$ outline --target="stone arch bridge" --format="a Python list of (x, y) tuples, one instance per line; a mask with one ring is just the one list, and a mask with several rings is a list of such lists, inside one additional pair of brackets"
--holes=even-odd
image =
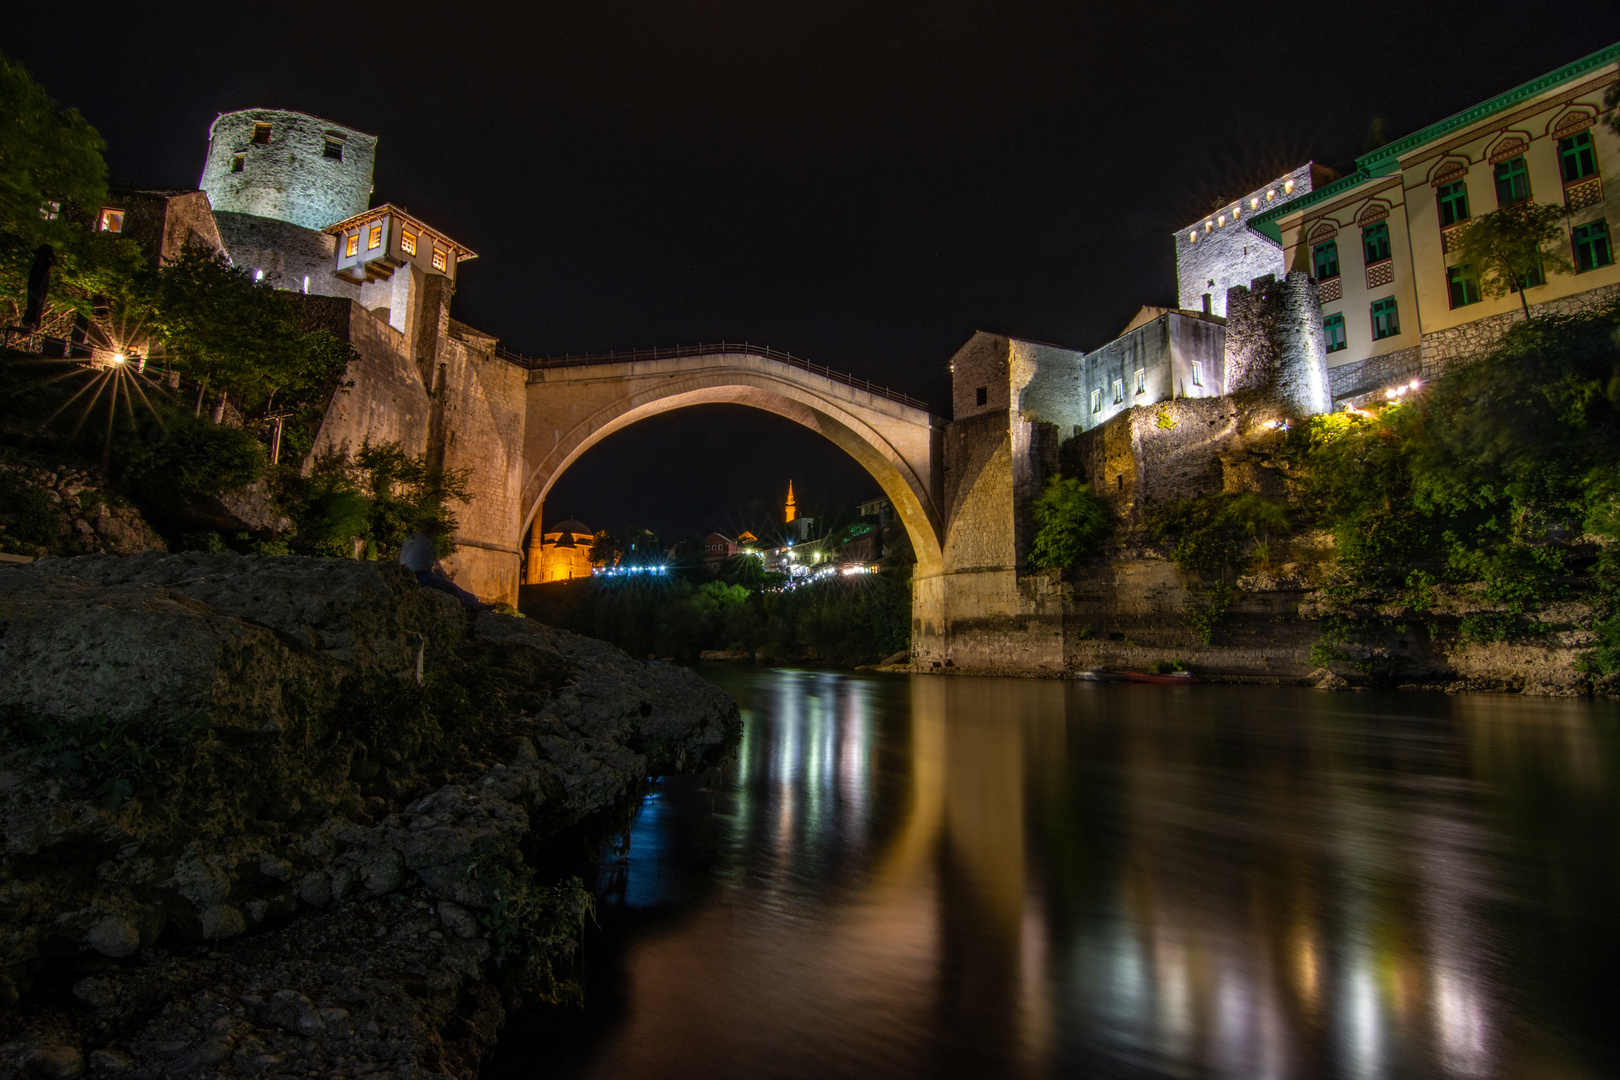
[(906, 528), (918, 560), (916, 575), (921, 580), (939, 575), (944, 530), (941, 449), (945, 422), (929, 413), (921, 401), (760, 345), (720, 344), (533, 360), (507, 356), (528, 371), (525, 399), (522, 483), (518, 500), (518, 538), (527, 532), (555, 481), (581, 455), (604, 438), (650, 416), (698, 404), (724, 403), (745, 405), (782, 416), (820, 434), (850, 455), (875, 478)]

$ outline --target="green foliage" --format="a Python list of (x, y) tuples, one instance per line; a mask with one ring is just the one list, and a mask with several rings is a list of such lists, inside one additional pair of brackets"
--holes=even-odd
[(180, 414), (171, 415), (164, 429), (146, 431), (147, 438), (126, 445), (125, 454), (114, 470), (117, 478), (134, 490), (142, 504), (177, 513), (182, 507), (258, 481), (264, 472), (268, 458), (260, 441), (246, 429), (214, 424), (209, 419)]
[(302, 313), (296, 295), (253, 281), (247, 269), (233, 266), (226, 257), (187, 246), (179, 257), (161, 268), (158, 277), (155, 327), (168, 357), (178, 367), (212, 387), (228, 392), (239, 404), (252, 411), (277, 397), (284, 406), (324, 401), (353, 356), (352, 348), (324, 331), (300, 332)]
[(1178, 423), (1170, 414), (1168, 410), (1160, 408), (1156, 416), (1156, 423), (1157, 427), (1163, 430), (1170, 430), (1175, 428)]
[(278, 499), (293, 513), (296, 529), (290, 544), (298, 553), (330, 557), (352, 557), (358, 539), (370, 559), (396, 559), (405, 540), (429, 521), (439, 522), (438, 553), (441, 558), (455, 550), (450, 537), (459, 524), (451, 502), (470, 502), (469, 470), (443, 470), (431, 464), (425, 455), (408, 456), (397, 442), (372, 443), (367, 439), (352, 456), (336, 450), (318, 454), (307, 477), (288, 467), (276, 475)]
[(1239, 562), (1247, 545), (1263, 563), (1269, 558), (1271, 538), (1292, 528), (1287, 504), (1253, 493), (1233, 495), (1212, 495), (1178, 500), (1156, 511), (1149, 519), (1149, 532), (1156, 541), (1170, 543), (1172, 558), (1183, 572), (1201, 577), (1220, 576)]
[(555, 1005), (583, 1003), (583, 989), (577, 977), (569, 973), (582, 941), (585, 919), (595, 917), (594, 897), (576, 876), (554, 886), (538, 885), (531, 867), (520, 863), (496, 892), (489, 912), (480, 918), (492, 947), (491, 958), (509, 993), (519, 1000), (536, 1000)]
[[(0, 515), (4, 515), (6, 527), (5, 538), (8, 550), (18, 542), (35, 545), (50, 545), (56, 539), (58, 520), (47, 497), (42, 490), (30, 484), (15, 471), (0, 472)], [(33, 554), (26, 551), (18, 551), (22, 554)]]
[(1096, 555), (1110, 524), (1106, 508), (1088, 486), (1077, 479), (1053, 477), (1033, 504), (1032, 512), (1036, 526), (1036, 533), (1030, 550), (1029, 565), (1034, 569), (1073, 567)]
[(118, 809), (141, 785), (157, 776), (168, 751), (197, 737), (208, 726), (202, 717), (188, 723), (168, 725), (155, 734), (124, 721), (113, 721), (104, 716), (73, 719), (25, 716), (12, 718), (5, 726), (7, 742), (21, 744), (37, 767), (86, 788), (110, 811)]
[(1564, 210), (1560, 207), (1525, 200), (1480, 216), (1464, 227), (1454, 242), (1461, 262), (1474, 265), (1479, 271), (1482, 292), (1490, 296), (1501, 296), (1513, 291), (1519, 291), (1528, 311), (1523, 295), (1526, 285), (1544, 273), (1574, 273), (1574, 267), (1562, 252), (1568, 238)]
[(1237, 590), (1225, 581), (1217, 581), (1194, 592), (1194, 602), (1189, 606), (1186, 616), (1187, 624), (1205, 645), (1213, 644), (1216, 633), (1237, 597)]
[(22, 66), (0, 55), (0, 126), (0, 235), (12, 246), (31, 250), (38, 243), (61, 243), (70, 237), (68, 214), (59, 212), (53, 220), (40, 212), (48, 202), (59, 202), (63, 207), (99, 208), (106, 191), (106, 167), (102, 155), (105, 145), (98, 132), (75, 110), (56, 103)]

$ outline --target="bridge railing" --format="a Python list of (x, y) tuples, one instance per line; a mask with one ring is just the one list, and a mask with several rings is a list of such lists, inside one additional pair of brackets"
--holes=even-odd
[(926, 403), (907, 394), (853, 375), (837, 371), (770, 347), (745, 343), (715, 343), (578, 354), (565, 354), (539, 358), (526, 357), (498, 346), (495, 353), (498, 358), (529, 370), (540, 370), (690, 357), (720, 353), (738, 353), (770, 359), (890, 400), (927, 411)]

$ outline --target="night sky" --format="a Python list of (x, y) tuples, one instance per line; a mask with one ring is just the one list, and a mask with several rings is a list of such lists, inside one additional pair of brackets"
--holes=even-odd
[[(463, 269), (455, 315), (528, 355), (722, 340), (760, 342), (899, 388), (948, 409), (947, 358), (977, 328), (1090, 350), (1112, 339), (1141, 305), (1174, 303), (1171, 231), (1306, 159), (1345, 170), (1366, 147), (1375, 116), (1391, 140), (1620, 39), (1620, 5), (1609, 0), (1527, 3), (1110, 4), (859, 0), (527, 3), (103, 5), (60, 2), (12, 6), (0, 28), (0, 47), (103, 132), (114, 181), (194, 188), (215, 113), (258, 105), (307, 111), (380, 135), (375, 199), (401, 204), (481, 254)], [(876, 484), (830, 443), (769, 415), (718, 405), (653, 419), (603, 441), (562, 477), (547, 504), (548, 522), (572, 513), (598, 528), (643, 524), (663, 534), (741, 528), (779, 499), (790, 476), (805, 506), (846, 504), (876, 493)]]

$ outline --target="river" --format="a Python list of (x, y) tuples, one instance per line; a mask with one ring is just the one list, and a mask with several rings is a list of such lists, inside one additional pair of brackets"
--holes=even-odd
[(587, 1010), (517, 1014), (502, 1037), (485, 1077), (1022, 1077), (1591, 1077), (1620, 1075), (1620, 932), (1619, 708), (1609, 704), (1487, 695), (1337, 694), (1292, 688), (1144, 686), (957, 677), (891, 676), (707, 665), (702, 670), (742, 704), (746, 730), (734, 762), (712, 776), (659, 783), (641, 806), (626, 853), (605, 852), (599, 868), (599, 925), (586, 938)]

